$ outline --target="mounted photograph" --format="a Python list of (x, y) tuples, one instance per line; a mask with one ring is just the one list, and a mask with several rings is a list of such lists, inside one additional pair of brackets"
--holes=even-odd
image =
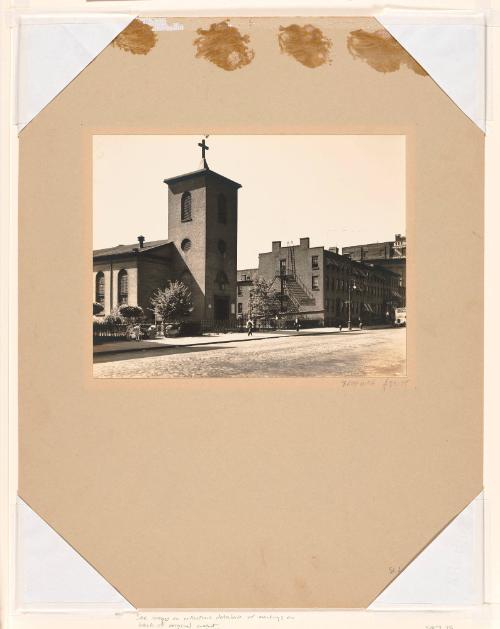
[(93, 300), (93, 375), (99, 378), (283, 377), (406, 377), (406, 144), (404, 135), (93, 135), (92, 158)]

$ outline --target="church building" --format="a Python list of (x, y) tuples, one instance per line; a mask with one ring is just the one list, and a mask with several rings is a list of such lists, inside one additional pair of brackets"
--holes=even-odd
[(142, 307), (147, 318), (151, 320), (155, 317), (151, 309), (151, 298), (157, 289), (164, 289), (170, 281), (182, 281), (191, 291), (193, 306), (192, 321), (230, 321), (236, 319), (238, 191), (241, 185), (211, 170), (205, 158), (205, 152), (208, 148), (204, 141), (198, 145), (202, 148), (203, 168), (195, 171), (168, 178), (163, 181), (168, 187), (168, 239), (149, 241), (139, 235), (136, 243), (93, 251), (94, 289), (94, 300), (104, 306), (103, 315), (109, 314), (117, 307), (123, 304), (136, 305)]
[[(159, 289), (164, 289), (170, 281), (180, 281), (190, 289), (193, 307), (189, 319), (207, 329), (216, 322), (227, 329), (243, 324), (248, 317), (255, 317), (250, 298), (257, 276), (270, 282), (279, 305), (280, 316), (285, 320), (298, 318), (313, 325), (328, 326), (353, 320), (368, 322), (386, 321), (393, 317), (395, 309), (405, 304), (405, 250), (396, 255), (393, 242), (347, 248), (340, 255), (336, 247), (310, 246), (309, 238), (301, 238), (299, 244), (283, 246), (280, 241), (273, 241), (271, 251), (260, 253), (258, 268), (237, 271), (238, 190), (242, 185), (211, 170), (205, 158), (207, 148), (204, 139), (199, 145), (202, 150), (203, 168), (163, 180), (168, 187), (168, 239), (148, 241), (141, 234), (136, 243), (97, 250), (93, 252), (94, 274), (94, 301), (104, 306), (101, 316), (124, 304), (141, 306), (148, 321), (154, 319), (150, 298)], [(403, 236), (399, 236), (398, 243), (403, 242)]]

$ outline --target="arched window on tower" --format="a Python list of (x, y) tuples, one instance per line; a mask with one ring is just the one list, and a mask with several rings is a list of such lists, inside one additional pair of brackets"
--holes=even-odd
[(227, 220), (227, 203), (225, 195), (221, 193), (218, 195), (217, 208), (218, 223), (226, 224)]
[(118, 272), (118, 305), (128, 304), (128, 274), (126, 270), (123, 269)]
[(192, 221), (192, 203), (191, 192), (187, 191), (183, 193), (181, 200), (181, 221), (183, 222)]
[(101, 271), (96, 274), (95, 283), (96, 283), (95, 288), (95, 300), (97, 303), (104, 304), (105, 298), (105, 278), (104, 273)]

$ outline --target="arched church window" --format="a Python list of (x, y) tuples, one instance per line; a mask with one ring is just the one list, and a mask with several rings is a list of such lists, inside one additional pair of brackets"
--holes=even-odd
[(104, 273), (101, 271), (96, 274), (96, 278), (95, 280), (96, 284), (95, 289), (95, 300), (97, 303), (104, 304), (105, 298), (105, 278)]
[(181, 221), (183, 222), (192, 221), (192, 203), (191, 192), (187, 191), (183, 193), (181, 200)]
[(227, 219), (227, 203), (225, 195), (221, 193), (218, 196), (217, 206), (218, 216), (218, 222), (226, 225)]
[(221, 291), (223, 291), (226, 289), (229, 282), (227, 276), (224, 271), (220, 270), (217, 274), (216, 279), (216, 283)]
[(120, 305), (128, 303), (128, 274), (126, 270), (123, 269), (118, 272), (118, 304)]

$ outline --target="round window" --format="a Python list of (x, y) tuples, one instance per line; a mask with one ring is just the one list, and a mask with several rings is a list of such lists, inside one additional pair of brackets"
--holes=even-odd
[(192, 243), (190, 239), (186, 238), (181, 242), (181, 247), (182, 251), (187, 252), (191, 249)]
[(221, 254), (223, 254), (225, 253), (227, 248), (226, 246), (226, 242), (223, 240), (219, 240), (218, 243), (218, 249)]

